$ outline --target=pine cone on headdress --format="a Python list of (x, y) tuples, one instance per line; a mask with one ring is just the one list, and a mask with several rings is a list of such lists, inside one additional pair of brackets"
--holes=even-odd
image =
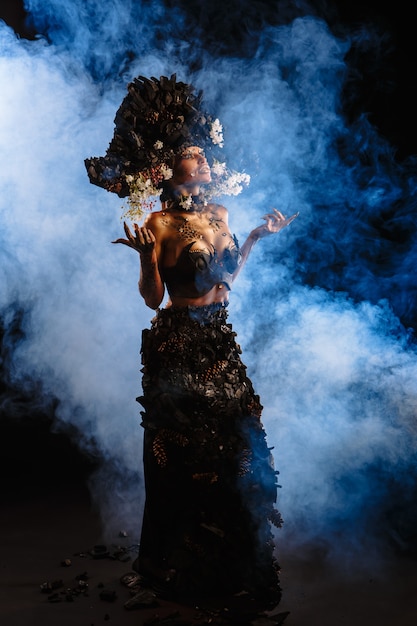
[(129, 187), (125, 176), (151, 170), (159, 165), (172, 163), (173, 157), (188, 145), (199, 145), (203, 147), (210, 142), (210, 131), (212, 119), (200, 110), (202, 93), (195, 94), (192, 85), (177, 81), (174, 73), (170, 78), (161, 76), (159, 80), (153, 77), (149, 79), (139, 76), (128, 85), (128, 92), (116, 114), (114, 135), (104, 157), (92, 157), (85, 160), (86, 167), (90, 182), (124, 197), (129, 196)]

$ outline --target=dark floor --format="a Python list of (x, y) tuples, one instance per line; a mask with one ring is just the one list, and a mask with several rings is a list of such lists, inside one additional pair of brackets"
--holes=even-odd
[[(132, 597), (128, 588), (121, 583), (120, 578), (129, 571), (137, 548), (133, 539), (119, 532), (111, 541), (102, 539), (101, 521), (92, 507), (87, 481), (94, 467), (94, 461), (83, 456), (65, 435), (51, 432), (49, 421), (32, 415), (30, 419), (18, 420), (2, 419), (0, 445), (0, 481), (2, 497), (0, 511), (0, 626), (143, 626), (153, 624), (180, 626), (187, 624), (246, 624), (251, 622), (236, 618), (232, 606), (206, 610), (208, 606), (186, 607), (162, 601), (156, 606), (127, 610), (124, 605)], [(322, 548), (314, 545), (302, 549), (292, 547), (287, 522), (278, 540), (283, 600), (264, 620), (250, 621), (257, 626), (325, 626), (417, 626), (417, 551), (404, 553), (395, 552), (390, 561), (366, 570), (340, 563), (330, 566)], [(94, 547), (106, 544), (108, 552), (103, 558), (94, 558)], [(63, 584), (55, 589), (43, 589), (61, 580)]]
[[(101, 543), (99, 518), (92, 512), (88, 491), (82, 486), (59, 488), (45, 489), (39, 492), (15, 494), (6, 498), (2, 508), (0, 545), (0, 625), (5, 626), (98, 626), (107, 623), (114, 626), (156, 624), (223, 624), (221, 614), (197, 608), (179, 606), (162, 601), (155, 607), (127, 610), (123, 604), (132, 597), (128, 589), (120, 583), (121, 576), (130, 570), (130, 563), (120, 560), (117, 546), (125, 547), (121, 559), (129, 557), (129, 537), (115, 537), (114, 545), (107, 545), (111, 557), (93, 558), (89, 552)], [(257, 625), (285, 622), (285, 626), (417, 626), (417, 559), (398, 556), (383, 572), (375, 572), (375, 576), (360, 574), (347, 582), (345, 576), (321, 563), (317, 550), (300, 558), (281, 546), (282, 582), (285, 596), (279, 607), (268, 616), (272, 621), (256, 621)], [(53, 583), (61, 579), (62, 586), (45, 594), (40, 587), (45, 583)], [(79, 584), (80, 579), (87, 578), (88, 588)], [(103, 592), (108, 599), (102, 599)]]

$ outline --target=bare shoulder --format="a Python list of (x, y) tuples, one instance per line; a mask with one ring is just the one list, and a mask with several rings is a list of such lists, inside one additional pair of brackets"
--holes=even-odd
[(228, 219), (228, 210), (223, 205), (217, 204), (209, 204), (207, 207), (208, 211), (217, 218), (227, 223)]
[(164, 220), (163, 218), (165, 214), (161, 211), (155, 211), (157, 212), (152, 212), (147, 215), (143, 223), (143, 226), (151, 230), (155, 234), (160, 231), (164, 228)]

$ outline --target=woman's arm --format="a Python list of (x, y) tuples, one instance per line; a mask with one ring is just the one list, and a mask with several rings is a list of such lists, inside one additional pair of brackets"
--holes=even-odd
[(124, 228), (127, 239), (117, 239), (112, 243), (121, 243), (130, 247), (138, 252), (140, 257), (140, 275), (138, 284), (139, 290), (147, 306), (153, 309), (157, 309), (161, 303), (165, 292), (165, 287), (159, 272), (158, 261), (160, 251), (160, 247), (152, 231), (145, 226), (139, 227), (135, 222), (133, 235), (128, 226), (124, 222)]
[(242, 269), (246, 262), (253, 247), (258, 240), (272, 234), (277, 233), (292, 222), (299, 214), (297, 213), (286, 219), (285, 216), (277, 210), (273, 208), (273, 213), (267, 214), (263, 218), (266, 222), (263, 224), (252, 230), (244, 243), (241, 247), (241, 261), (233, 276), (233, 281)]

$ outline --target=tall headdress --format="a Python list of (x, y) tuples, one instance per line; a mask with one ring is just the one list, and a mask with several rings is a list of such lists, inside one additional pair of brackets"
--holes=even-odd
[(213, 182), (204, 194), (209, 198), (216, 195), (231, 194), (236, 195), (249, 180), (248, 175), (231, 172), (215, 153), (215, 149), (223, 146), (222, 127), (218, 119), (214, 119), (201, 109), (202, 92), (196, 94), (192, 85), (177, 81), (175, 73), (171, 78), (162, 76), (158, 79), (139, 76), (128, 85), (128, 92), (116, 114), (114, 134), (104, 157), (85, 158), (85, 164), (90, 182), (127, 199), (130, 217), (138, 219), (146, 208), (153, 207), (152, 198), (160, 195), (165, 181), (172, 176), (172, 166), (175, 158), (191, 145), (196, 145), (212, 153), (214, 162), (212, 166)]

